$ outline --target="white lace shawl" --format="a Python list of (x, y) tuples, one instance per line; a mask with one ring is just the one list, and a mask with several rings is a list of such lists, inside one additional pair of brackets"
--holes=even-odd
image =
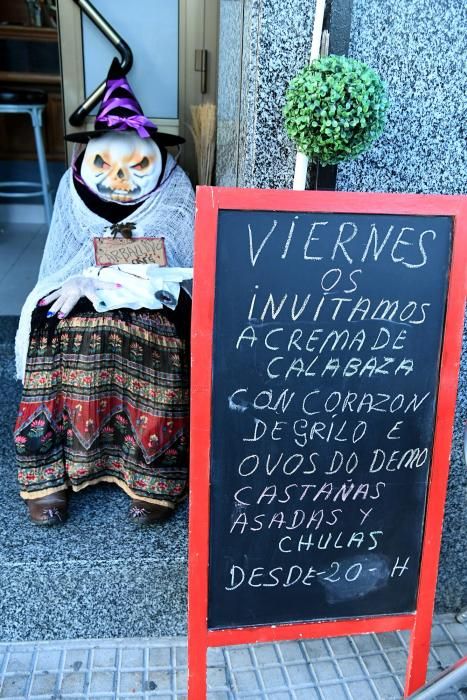
[[(52, 220), (45, 247), (37, 284), (28, 296), (22, 309), (16, 339), (16, 360), (17, 378), (22, 380), (24, 375), (30, 335), (32, 313), (39, 300), (57, 288), (70, 277), (81, 274), (84, 269), (95, 264), (93, 238), (111, 236), (110, 223), (88, 209), (77, 193), (72, 180), (72, 168), (65, 172), (60, 182), (55, 202)], [(160, 186), (135, 212), (123, 220), (134, 222), (133, 237), (164, 237), (168, 264), (175, 267), (193, 267), (194, 193), (188, 177), (169, 154), (165, 170), (168, 174)]]

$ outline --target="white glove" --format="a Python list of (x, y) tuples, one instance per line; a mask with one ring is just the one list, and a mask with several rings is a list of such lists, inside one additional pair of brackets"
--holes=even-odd
[(39, 302), (41, 306), (47, 305), (54, 301), (46, 316), (51, 317), (56, 314), (60, 318), (65, 318), (70, 312), (82, 297), (87, 297), (93, 304), (97, 303), (98, 295), (99, 291), (105, 289), (115, 289), (121, 286), (117, 283), (77, 276), (69, 278), (61, 287), (45, 297)]

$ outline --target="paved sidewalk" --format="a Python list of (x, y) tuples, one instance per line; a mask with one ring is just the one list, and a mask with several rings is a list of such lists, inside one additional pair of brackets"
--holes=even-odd
[[(209, 650), (209, 700), (234, 700), (238, 698), (254, 700), (391, 700), (401, 698), (407, 651), (407, 633), (387, 633), (379, 635), (372, 635), (215, 649)], [(156, 639), (85, 640), (77, 641), (0, 644), (0, 697), (18, 700), (100, 700), (113, 698), (117, 700), (156, 698), (167, 700), (186, 698), (186, 638), (181, 638)], [(467, 624), (458, 624), (452, 615), (437, 616), (434, 625), (428, 677), (432, 677), (467, 653)], [(467, 698), (467, 682), (465, 687), (439, 696), (439, 700), (459, 700)]]

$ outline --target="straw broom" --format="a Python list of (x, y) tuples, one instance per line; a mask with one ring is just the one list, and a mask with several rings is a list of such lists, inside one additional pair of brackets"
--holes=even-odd
[(216, 105), (209, 103), (191, 106), (192, 123), (189, 127), (193, 137), (197, 161), (198, 184), (203, 185), (210, 185), (211, 181), (214, 163), (215, 149), (216, 115)]

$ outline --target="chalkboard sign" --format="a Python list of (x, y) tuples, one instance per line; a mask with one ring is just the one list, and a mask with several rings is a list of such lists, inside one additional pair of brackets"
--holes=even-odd
[(211, 492), (209, 607), (209, 628), (401, 613), (415, 611), (426, 497), (430, 469), (439, 361), (446, 302), (452, 222), (448, 217), (331, 214), (257, 211), (220, 211), (218, 220), (213, 355)]
[(459, 215), (466, 209), (463, 198), (434, 196), (255, 191), (200, 188), (198, 195), (192, 346), (192, 408), (190, 498), (189, 649), (193, 698), (204, 692), (205, 650), (211, 645), (409, 628), (413, 636), (406, 687), (411, 692), (423, 682), (437, 571), (462, 332), (465, 291), (466, 235)]

